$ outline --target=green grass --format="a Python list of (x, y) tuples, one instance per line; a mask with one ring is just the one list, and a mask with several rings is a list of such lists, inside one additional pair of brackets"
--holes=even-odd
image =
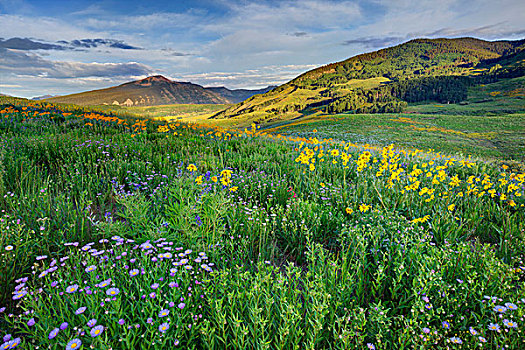
[(231, 105), (217, 104), (177, 104), (173, 105), (167, 105), (143, 107), (130, 107), (110, 105), (106, 106), (97, 106), (97, 109), (105, 110), (109, 112), (113, 111), (117, 112), (121, 111), (131, 113), (142, 117), (151, 118), (161, 118), (176, 119), (195, 118), (204, 115), (209, 115), (228, 107)]
[[(525, 164), (525, 114), (517, 114), (490, 116), (485, 116), (402, 114), (380, 114), (366, 115), (338, 115), (331, 118), (271, 130), (286, 135), (290, 135), (323, 138), (331, 138), (337, 140), (352, 140), (356, 142), (380, 145), (396, 144), (411, 148), (438, 150), (445, 153), (459, 153), (465, 156), (469, 154), (490, 160), (514, 160)], [(427, 129), (425, 130), (416, 130), (412, 126)], [(433, 127), (441, 129), (428, 129)], [(316, 133), (311, 132), (316, 129)]]
[[(1, 99), (0, 104), (0, 277), (1, 335), (10, 347), (59, 349), (82, 342), (83, 349), (289, 349), (422, 349), (479, 348), (482, 336), (488, 348), (522, 349), (524, 344), (525, 289), (523, 284), (525, 269), (525, 175), (480, 160), (473, 162), (461, 156), (358, 144), (350, 136), (345, 143), (302, 138), (273, 138), (254, 128), (246, 131), (145, 120), (121, 112), (117, 115), (105, 115), (66, 105), (56, 106), (15, 99)], [(343, 125), (366, 129), (365, 116), (344, 116)], [(377, 125), (406, 125), (380, 116)], [(439, 116), (448, 127), (464, 125), (446, 116)], [(490, 132), (473, 119), (469, 129)], [(337, 135), (332, 120), (325, 127)], [(422, 115), (420, 122), (438, 123)], [(488, 329), (496, 323), (501, 332)]]

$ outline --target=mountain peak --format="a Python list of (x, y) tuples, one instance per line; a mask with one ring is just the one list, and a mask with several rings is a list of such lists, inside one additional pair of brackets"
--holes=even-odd
[(154, 83), (171, 83), (173, 82), (169, 79), (161, 75), (157, 75), (153, 76), (150, 76), (146, 78), (136, 81), (136, 84), (141, 85), (150, 85)]

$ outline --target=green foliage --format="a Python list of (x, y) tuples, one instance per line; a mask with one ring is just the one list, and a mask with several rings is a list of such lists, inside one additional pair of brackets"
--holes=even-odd
[[(466, 349), (477, 348), (482, 335), (490, 347), (523, 348), (522, 319), (525, 314), (524, 255), (523, 176), (480, 161), (475, 164), (465, 157), (412, 151), (391, 147), (383, 148), (302, 138), (266, 137), (256, 127), (245, 131), (148, 122), (138, 131), (120, 124), (109, 114), (97, 119), (82, 119), (83, 112), (66, 112), (57, 107), (10, 100), (1, 107), (0, 142), (3, 148), (4, 187), (0, 245), (1, 307), (6, 307), (0, 329), (21, 340), (20, 348), (65, 348), (68, 342), (80, 338), (84, 348), (143, 349), (183, 348), (196, 349), (364, 349), (450, 348), (458, 336)], [(426, 172), (412, 176), (435, 192), (435, 199), (406, 188), (415, 165)], [(487, 182), (509, 198), (478, 195)], [(104, 329), (96, 336), (89, 335), (94, 329), (92, 319)], [(65, 322), (69, 323), (53, 338), (48, 335)], [(501, 332), (490, 331), (488, 325), (497, 323)], [(456, 175), (460, 182), (455, 188), (449, 183)], [(496, 305), (507, 305), (501, 317)], [(305, 164), (301, 154), (312, 155)], [(473, 194), (471, 183), (480, 189)], [(113, 295), (108, 288), (119, 288)]]

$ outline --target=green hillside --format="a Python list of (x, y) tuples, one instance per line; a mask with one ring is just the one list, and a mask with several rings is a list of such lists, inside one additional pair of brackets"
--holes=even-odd
[(293, 80), (265, 94), (255, 96), (214, 115), (214, 118), (233, 118), (238, 123), (272, 123), (299, 118), (318, 111), (333, 113), (349, 112), (364, 113), (399, 112), (406, 108), (408, 102), (413, 103), (430, 100), (442, 103), (455, 103), (463, 101), (467, 95), (468, 87), (524, 75), (525, 57), (525, 40), (491, 42), (470, 38), (458, 39), (418, 39), (393, 47), (353, 57), (341, 62), (330, 64), (305, 73)]

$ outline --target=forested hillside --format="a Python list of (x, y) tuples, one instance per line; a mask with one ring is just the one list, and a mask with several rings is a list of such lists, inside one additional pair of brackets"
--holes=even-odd
[(458, 39), (418, 39), (393, 47), (353, 57), (341, 62), (330, 64), (305, 73), (293, 80), (263, 95), (253, 97), (222, 112), (216, 113), (215, 118), (246, 118), (258, 123), (262, 123), (296, 118), (316, 110), (331, 113), (349, 112), (364, 113), (401, 112), (410, 102), (433, 101), (444, 103), (457, 103), (463, 101), (466, 97), (468, 87), (473, 85), (493, 82), (503, 79), (523, 76), (525, 71), (525, 40), (491, 42), (470, 38)]

